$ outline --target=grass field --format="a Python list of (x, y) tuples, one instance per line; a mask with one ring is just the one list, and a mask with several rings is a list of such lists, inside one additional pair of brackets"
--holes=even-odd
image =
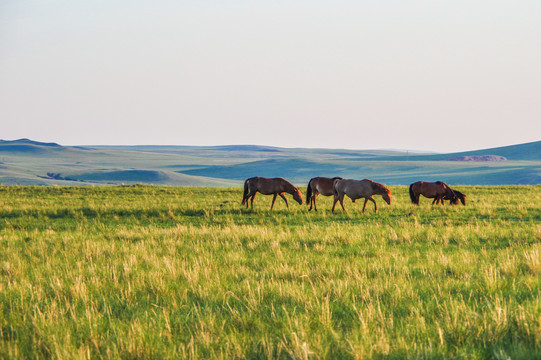
[(406, 187), (392, 187), (393, 201), (389, 207), (376, 195), (379, 211), (376, 215), (371, 207), (361, 214), (362, 201), (344, 203), (348, 212), (330, 212), (331, 199), (320, 197), (316, 214), (290, 200), (290, 210), (278, 199), (273, 212), (269, 211), (271, 197), (257, 196), (254, 211), (240, 208), (241, 188), (188, 188), (141, 186), (95, 187), (0, 187), (0, 358), (76, 358), (321, 359), (415, 358), (434, 359), (541, 359), (541, 186), (456, 187), (468, 196), (468, 206), (431, 206), (428, 199), (421, 198), (421, 206), (410, 205)]

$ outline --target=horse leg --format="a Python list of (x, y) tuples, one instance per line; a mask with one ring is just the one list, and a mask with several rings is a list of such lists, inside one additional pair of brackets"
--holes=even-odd
[(346, 212), (343, 202), (344, 200), (344, 195), (343, 193), (340, 197), (340, 204), (344, 212)]
[(310, 199), (310, 206), (309, 211), (311, 211), (313, 207), (315, 211), (317, 211), (316, 202), (317, 193), (314, 191), (311, 196)]
[(362, 212), (364, 213), (365, 209), (368, 199), (369, 198), (365, 198), (365, 200), (363, 206)]
[(332, 208), (332, 212), (334, 212), (336, 204), (338, 201), (338, 196), (336, 195), (335, 194)]
[(375, 209), (375, 213), (377, 213), (377, 206), (375, 200), (373, 198), (369, 197), (368, 199), (374, 203)]
[(286, 205), (286, 206), (289, 210), (288, 202), (285, 196), (281, 193), (278, 195), (285, 201)]
[[(247, 210), (249, 205), (250, 207), (250, 199), (253, 195), (254, 196), (251, 191), (250, 192), (249, 191), (247, 195), (246, 193), (246, 196), (242, 202), (246, 204), (246, 208)], [(252, 198), (252, 204), (254, 200)]]
[(276, 192), (273, 196), (273, 199), (271, 205), (271, 210), (272, 210), (277, 196)]
[[(257, 193), (257, 191), (252, 194), (254, 195), (251, 195), (250, 204), (251, 204), (251, 208), (253, 209), (253, 205), (254, 199)], [(247, 206), (248, 208), (248, 203)]]

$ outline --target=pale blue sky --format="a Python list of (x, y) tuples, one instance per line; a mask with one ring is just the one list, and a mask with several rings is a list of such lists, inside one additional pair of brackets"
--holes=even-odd
[(107, 144), (154, 144), (189, 145), (254, 144), (294, 147), (315, 147), (369, 149), (387, 148), (444, 151), (467, 150), (541, 140), (541, 1), (502, 1), (228, 1), (49, 1), (1, 0), (0, 5), (0, 139), (28, 138), (70, 145)]

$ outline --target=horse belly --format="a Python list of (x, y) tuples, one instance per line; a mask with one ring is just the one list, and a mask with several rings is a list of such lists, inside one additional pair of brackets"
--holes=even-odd
[(329, 196), (333, 195), (333, 190), (331, 185), (330, 189), (328, 188), (320, 187), (316, 187), (315, 192), (316, 193), (318, 193), (324, 196)]
[(259, 190), (260, 193), (264, 195), (272, 195), (276, 193), (280, 193), (279, 192), (275, 192), (266, 190), (262, 190), (264, 191)]

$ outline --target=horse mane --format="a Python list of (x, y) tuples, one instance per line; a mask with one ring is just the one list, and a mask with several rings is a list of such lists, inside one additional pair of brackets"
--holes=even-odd
[(341, 177), (334, 177), (330, 180), (340, 180), (343, 178)]
[(453, 191), (447, 184), (441, 181), (436, 181), (435, 184), (441, 185), (443, 188), (447, 190), (448, 189), (452, 191)]
[(297, 187), (291, 183), (286, 180), (282, 178), (279, 178), (285, 181), (285, 185), (287, 188), (286, 192), (292, 191), (290, 193), (297, 191)]
[(387, 193), (390, 191), (382, 184), (369, 179), (364, 179), (370, 181), (372, 185), (373, 189), (375, 189), (379, 192)]

